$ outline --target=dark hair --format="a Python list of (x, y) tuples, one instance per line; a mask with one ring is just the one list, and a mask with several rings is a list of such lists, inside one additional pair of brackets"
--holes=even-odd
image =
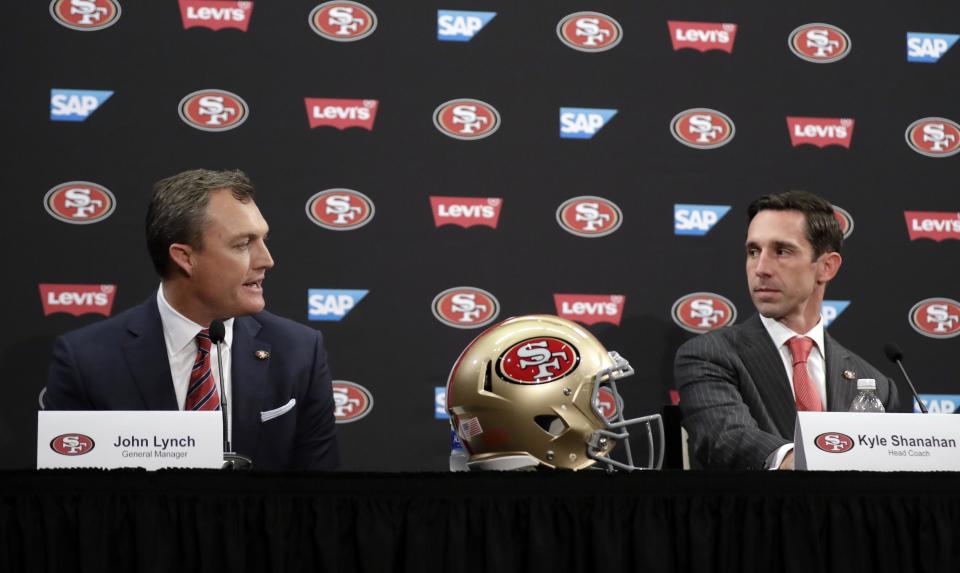
[(804, 214), (806, 225), (806, 237), (814, 249), (814, 259), (827, 252), (840, 252), (842, 245), (843, 235), (832, 205), (824, 199), (806, 191), (788, 191), (779, 193), (766, 195), (755, 200), (748, 207), (748, 219), (752, 220), (757, 213), (764, 210), (789, 211), (798, 211)]
[(203, 249), (202, 235), (210, 192), (222, 189), (229, 189), (235, 199), (244, 203), (253, 199), (254, 188), (248, 177), (241, 171), (217, 171), (196, 169), (186, 171), (164, 179), (154, 185), (152, 198), (147, 211), (145, 229), (148, 250), (155, 269), (162, 278), (166, 278), (171, 271), (168, 250), (170, 245), (176, 243), (188, 244), (197, 249)]

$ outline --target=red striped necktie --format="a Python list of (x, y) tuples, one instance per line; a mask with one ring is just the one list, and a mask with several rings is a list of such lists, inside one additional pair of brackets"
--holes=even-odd
[(815, 384), (807, 368), (807, 359), (814, 345), (814, 341), (810, 337), (796, 336), (787, 341), (793, 358), (793, 382), (796, 403), (798, 411), (813, 411), (818, 412), (823, 411), (821, 400)]
[(210, 338), (208, 329), (204, 329), (197, 334), (196, 338), (198, 349), (195, 362), (192, 369), (184, 409), (186, 411), (194, 410), (207, 411), (220, 410), (220, 399), (218, 389), (212, 373), (210, 356), (212, 343)]

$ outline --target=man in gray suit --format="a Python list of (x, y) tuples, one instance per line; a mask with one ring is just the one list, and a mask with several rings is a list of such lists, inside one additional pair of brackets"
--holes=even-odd
[(749, 223), (746, 244), (746, 270), (751, 299), (759, 312), (742, 324), (695, 337), (680, 347), (675, 358), (675, 375), (692, 464), (712, 468), (761, 469), (792, 469), (794, 425), (797, 411), (846, 411), (857, 392), (856, 378), (875, 378), (878, 394), (888, 412), (897, 409), (897, 392), (894, 382), (857, 355), (837, 343), (824, 329), (820, 313), (826, 287), (840, 269), (842, 234), (831, 205), (820, 197), (798, 190), (760, 197), (748, 207)]

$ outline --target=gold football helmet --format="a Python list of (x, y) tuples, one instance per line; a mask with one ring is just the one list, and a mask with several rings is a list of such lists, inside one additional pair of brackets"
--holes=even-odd
[[(629, 363), (615, 352), (608, 352), (590, 332), (576, 323), (551, 315), (532, 315), (511, 318), (488, 329), (471, 342), (459, 357), (450, 374), (446, 390), (447, 406), (453, 427), (469, 455), (468, 468), (505, 470), (533, 468), (537, 466), (581, 470), (602, 462), (610, 470), (617, 468), (627, 470), (661, 468), (664, 448), (662, 422), (658, 414), (628, 420), (623, 417), (623, 402), (617, 390), (617, 381), (634, 373)], [(627, 426), (645, 424), (648, 444), (647, 466), (634, 466)], [(620, 439), (625, 444), (626, 463), (611, 459), (610, 454)], [(659, 436), (659, 449), (654, 449), (654, 433)], [(659, 426), (655, 433), (651, 424)]]

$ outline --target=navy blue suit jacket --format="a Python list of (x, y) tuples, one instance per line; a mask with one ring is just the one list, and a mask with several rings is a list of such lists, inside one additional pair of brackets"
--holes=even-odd
[[(339, 461), (335, 432), (334, 407), (331, 382), (322, 336), (318, 331), (266, 312), (235, 318), (233, 329), (231, 377), (234, 451), (252, 458), (256, 470), (334, 470)], [(108, 319), (56, 338), (44, 402), (47, 410), (178, 410), (156, 297), (152, 297), (144, 303)], [(291, 411), (262, 423), (260, 413), (285, 406), (292, 398), (297, 400)], [(259, 349), (270, 353), (266, 360), (258, 359), (255, 354)]]

